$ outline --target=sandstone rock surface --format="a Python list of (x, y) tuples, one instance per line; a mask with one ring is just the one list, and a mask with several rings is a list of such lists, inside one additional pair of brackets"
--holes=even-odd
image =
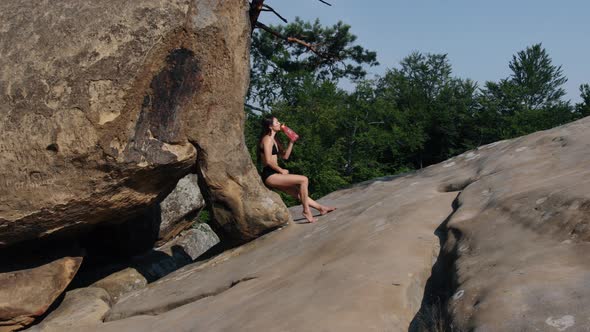
[(86, 327), (101, 323), (105, 315), (110, 308), (111, 299), (105, 289), (89, 287), (74, 290), (67, 292), (63, 301), (58, 308), (46, 317), (41, 324), (36, 325), (25, 331), (34, 332), (52, 332), (75, 331), (81, 331)]
[(216, 218), (225, 229), (239, 239), (248, 240), (289, 220), (288, 211), (278, 197), (263, 186), (246, 150), (243, 138), (243, 102), (249, 79), (249, 27), (247, 1), (174, 0), (170, 1), (141, 0), (129, 2), (111, 0), (91, 1), (42, 1), (29, 4), (16, 0), (0, 1), (0, 162), (0, 248), (29, 239), (82, 231), (98, 223), (122, 219), (155, 202), (181, 178), (196, 167)]
[[(93, 283), (88, 287), (78, 288), (67, 292), (64, 299), (56, 307), (43, 321), (27, 330), (44, 332), (61, 331), (77, 331), (86, 329), (92, 325), (97, 325), (102, 322), (112, 303), (117, 302), (120, 297), (132, 291), (144, 288), (148, 284), (148, 280), (155, 280), (191, 262), (219, 242), (218, 238), (208, 225), (201, 224), (184, 232), (178, 237), (164, 246), (143, 256), (137, 257), (130, 263), (134, 266), (119, 270)], [(13, 287), (12, 294), (0, 291), (0, 302), (12, 303), (23, 294), (18, 294), (13, 289), (20, 289), (26, 291), (34, 286), (32, 282), (27, 283), (27, 287), (23, 287), (22, 281), (34, 274), (29, 272), (17, 276), (4, 274), (0, 274), (0, 281), (5, 281), (2, 286)], [(35, 317), (28, 316), (1, 322), (7, 331), (29, 325)], [(58, 295), (63, 289), (54, 290), (55, 286), (47, 287), (47, 282), (43, 280), (33, 280), (48, 289), (41, 290), (37, 288), (32, 289), (33, 294), (27, 294), (32, 298), (51, 290)], [(17, 286), (9, 282), (17, 278), (21, 281)], [(93, 271), (98, 274), (105, 271)], [(50, 276), (56, 273), (44, 273)], [(0, 324), (0, 331), (4, 330)], [(40, 312), (46, 312), (43, 308)]]
[(196, 224), (194, 227), (183, 232), (176, 238), (172, 240), (163, 246), (156, 249), (174, 257), (177, 251), (182, 251), (182, 253), (189, 261), (193, 261), (219, 243), (220, 239), (210, 227), (208, 224)]
[[(188, 265), (141, 290), (125, 295), (112, 308), (105, 323), (93, 327), (94, 331), (194, 330), (213, 331), (383, 331), (433, 330), (417, 324), (426, 298), (433, 296), (425, 287), (441, 278), (448, 278), (444, 306), (448, 308), (450, 323), (458, 330), (497, 331), (583, 331), (589, 329), (590, 303), (590, 263), (587, 258), (590, 191), (590, 117), (562, 127), (484, 146), (418, 172), (398, 177), (378, 179), (330, 194), (321, 200), (337, 206), (338, 210), (320, 218), (316, 224), (299, 223), (278, 230), (200, 265)], [(442, 261), (449, 266), (444, 275), (431, 275), (432, 264), (439, 265)], [(438, 260), (439, 240), (434, 233), (436, 229), (445, 242)], [(301, 213), (299, 207), (291, 209), (295, 217)]]
[(116, 265), (93, 269), (82, 274), (81, 279), (95, 279), (99, 276), (107, 274), (91, 284), (90, 287), (105, 289), (114, 303), (123, 295), (145, 287), (150, 282), (158, 279), (192, 262), (219, 242), (219, 239), (207, 224), (200, 224), (186, 231), (165, 245), (140, 256), (133, 257), (128, 263), (129, 267), (124, 267)]
[(455, 276), (449, 306), (454, 326), (460, 330), (497, 331), (590, 331), (590, 260), (587, 253), (590, 249), (590, 117), (565, 126), (508, 141), (499, 142), (449, 160), (442, 167), (450, 165), (449, 178), (462, 173), (467, 185), (458, 197), (456, 210), (447, 223), (448, 237), (442, 256), (456, 257), (453, 264)]
[(89, 288), (97, 288), (105, 290), (109, 296), (110, 301), (115, 302), (124, 294), (131, 292), (131, 291), (143, 288), (148, 284), (147, 279), (135, 268), (129, 267), (113, 273), (93, 283)]
[[(320, 330), (359, 330), (407, 328), (413, 316), (420, 308), (423, 286), (426, 282), (435, 256), (438, 239), (432, 232), (452, 211), (451, 205), (458, 193), (439, 193), (435, 182), (425, 181), (419, 185), (410, 185), (416, 181), (409, 177), (398, 182), (385, 180), (332, 194), (323, 200), (339, 207), (337, 211), (321, 218), (317, 224), (296, 224), (274, 232), (198, 266), (187, 266), (139, 291), (123, 296), (107, 315), (108, 323), (97, 326), (96, 330), (140, 330), (149, 327), (155, 330), (169, 328), (179, 330), (295, 330), (299, 331)], [(431, 209), (421, 208), (426, 203)], [(296, 207), (295, 216), (301, 213)]]
[(159, 205), (159, 210), (161, 222), (158, 237), (159, 241), (163, 244), (187, 228), (191, 226), (193, 222), (193, 218), (187, 218), (187, 214), (192, 213), (196, 215), (205, 204), (203, 197), (198, 186), (198, 176), (195, 174), (188, 174), (179, 181), (174, 189)]
[(82, 261), (82, 257), (64, 257), (39, 266), (21, 270), (0, 273), (0, 331), (12, 331), (26, 326), (33, 322), (35, 318), (43, 314), (56, 299), (66, 288), (75, 275)]

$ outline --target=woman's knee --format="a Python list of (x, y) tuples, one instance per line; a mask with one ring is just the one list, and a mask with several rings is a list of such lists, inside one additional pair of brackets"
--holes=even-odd
[(309, 181), (307, 176), (301, 175), (300, 182), (301, 185), (303, 185), (307, 186)]

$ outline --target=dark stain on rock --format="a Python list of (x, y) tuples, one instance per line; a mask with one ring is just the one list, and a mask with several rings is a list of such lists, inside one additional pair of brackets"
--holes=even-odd
[(50, 144), (45, 148), (50, 151), (57, 152), (59, 151), (59, 147), (57, 143), (52, 143)]
[(568, 145), (568, 141), (567, 138), (560, 136), (553, 138), (552, 141), (558, 144), (562, 147), (564, 147)]
[(174, 162), (177, 158), (172, 154), (161, 149), (163, 143), (173, 144), (182, 143), (183, 139), (182, 130), (182, 113), (189, 105), (201, 86), (202, 76), (198, 62), (193, 52), (183, 47), (170, 52), (166, 59), (166, 64), (158, 74), (154, 76), (151, 82), (149, 91), (144, 95), (139, 116), (136, 124), (135, 135), (127, 151), (127, 160), (136, 162), (143, 159), (150, 163), (163, 164)]
[(152, 109), (148, 116), (151, 131), (153, 136), (162, 141), (169, 143), (177, 142), (179, 138), (180, 128), (180, 115), (182, 109), (186, 107), (191, 100), (193, 95), (197, 92), (201, 84), (202, 78), (198, 63), (193, 52), (183, 48), (172, 50), (166, 59), (167, 65), (152, 81), (150, 85), (153, 94), (151, 99)]

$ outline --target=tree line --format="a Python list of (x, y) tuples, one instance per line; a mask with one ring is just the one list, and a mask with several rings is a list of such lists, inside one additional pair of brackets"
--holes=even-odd
[[(447, 54), (411, 53), (401, 61), (398, 67), (388, 69), (383, 76), (367, 79), (366, 68), (378, 65), (376, 54), (358, 45), (349, 25), (340, 22), (332, 26), (322, 26), (319, 21), (307, 22), (297, 19), (293, 23), (271, 27), (283, 35), (295, 36), (315, 45), (317, 52), (311, 52), (302, 45), (284, 43), (264, 31), (255, 31), (252, 37), (251, 56), (252, 67), (250, 87), (247, 98), (245, 139), (252, 157), (256, 161), (261, 118), (271, 114), (298, 132), (301, 136), (286, 167), (290, 172), (309, 176), (312, 196), (316, 198), (348, 185), (382, 176), (406, 172), (437, 163), (478, 146), (554, 127), (590, 115), (590, 86), (584, 83), (580, 88), (582, 101), (574, 105), (565, 98), (564, 84), (567, 80), (560, 66), (554, 65), (547, 51), (539, 44), (531, 45), (514, 55), (508, 65), (511, 72), (509, 76), (496, 82), (489, 81), (480, 86), (470, 79), (455, 77)], [(351, 92), (338, 86), (343, 79), (355, 86)], [(285, 196), (288, 204), (295, 203)]]

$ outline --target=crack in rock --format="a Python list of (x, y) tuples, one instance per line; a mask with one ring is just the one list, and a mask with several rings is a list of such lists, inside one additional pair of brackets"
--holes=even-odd
[(132, 315), (126, 316), (122, 318), (118, 318), (118, 314), (109, 317), (104, 321), (113, 321), (130, 318), (130, 317), (142, 315), (155, 316), (162, 314), (175, 309), (181, 306), (191, 303), (196, 302), (208, 297), (217, 296), (241, 283), (256, 279), (259, 277), (254, 276), (252, 277), (246, 277), (233, 281), (228, 285), (220, 287), (210, 292), (206, 292), (184, 299), (166, 304), (160, 307), (149, 310), (141, 311), (137, 312)]

